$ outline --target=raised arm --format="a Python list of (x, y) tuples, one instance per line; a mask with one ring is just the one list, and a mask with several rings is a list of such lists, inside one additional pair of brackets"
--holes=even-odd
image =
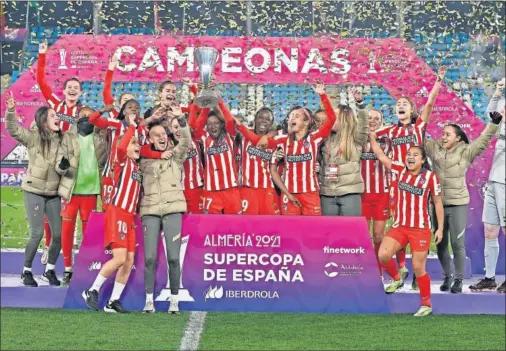
[(58, 97), (54, 95), (51, 88), (47, 83), (45, 77), (46, 55), (48, 47), (47, 40), (46, 38), (43, 43), (39, 44), (39, 52), (37, 64), (37, 72), (36, 76), (37, 82), (42, 93), (45, 99), (52, 108), (53, 108), (61, 101)]
[(505, 78), (500, 79), (496, 84), (496, 89), (488, 105), (486, 113), (487, 113), (487, 117), (491, 112), (498, 111), (499, 107), (498, 105), (501, 100), (505, 98), (504, 94), (505, 84)]
[(37, 132), (30, 129), (24, 127), (20, 125), (16, 119), (15, 101), (11, 91), (8, 97), (6, 103), (6, 128), (9, 134), (16, 140), (22, 144), (26, 146), (35, 141)]
[(315, 136), (320, 137), (324, 139), (330, 135), (331, 131), (336, 119), (335, 113), (331, 103), (325, 91), (325, 86), (320, 80), (313, 89), (317, 93), (319, 94), (322, 104), (327, 115), (327, 118), (320, 128), (315, 134)]
[[(479, 137), (469, 144), (468, 144), (466, 149), (463, 155), (470, 164), (479, 154), (485, 151), (494, 135), (496, 134), (499, 128), (499, 124), (502, 120), (502, 116), (498, 112), (494, 112), (499, 116), (494, 117), (496, 118), (486, 126), (485, 130), (483, 130)], [(497, 123), (493, 122), (496, 121)]]
[(228, 108), (224, 101), (220, 97), (219, 103), (219, 107), (223, 114), (225, 122), (225, 126), (226, 130), (230, 135), (235, 136), (237, 133), (234, 120), (231, 112)]
[(121, 139), (117, 148), (117, 155), (119, 162), (122, 162), (126, 159), (127, 155), (127, 149), (129, 144), (131, 140), (134, 136), (135, 134), (136, 126), (132, 123), (127, 129), (125, 133)]
[[(88, 122), (98, 128), (102, 129), (109, 128), (120, 129), (122, 125), (122, 121), (112, 118), (102, 118), (101, 115), (105, 113), (109, 112), (107, 105), (103, 110), (94, 112), (90, 117)], [(112, 105), (108, 105), (111, 106), (112, 108)]]
[(377, 142), (377, 138), (376, 134), (373, 132), (369, 134), (369, 137), (372, 151), (375, 153), (378, 159), (387, 169), (391, 169), (392, 167), (392, 160), (386, 155)]
[(114, 104), (114, 98), (112, 94), (112, 85), (114, 69), (117, 66), (115, 65), (112, 60), (109, 64), (108, 69), (106, 72), (105, 77), (103, 91), (103, 98), (104, 104), (108, 105), (110, 104)]
[(430, 119), (431, 113), (433, 108), (440, 89), (442, 84), (442, 81), (446, 73), (447, 69), (445, 66), (441, 66), (438, 71), (437, 79), (429, 95), (427, 102), (424, 107), (421, 115), (422, 121), (428, 124)]
[(184, 116), (180, 116), (178, 120), (180, 127), (180, 139), (178, 144), (173, 151), (174, 155), (178, 161), (182, 164), (185, 162), (187, 155), (188, 150), (191, 144), (191, 135), (189, 127)]
[(194, 129), (195, 136), (199, 138), (205, 134), (205, 132), (204, 128), (206, 124), (208, 115), (210, 110), (208, 109), (210, 108), (202, 108), (201, 111), (200, 115), (196, 121)]
[(358, 89), (352, 88), (350, 92), (354, 98), (355, 102), (357, 106), (357, 115), (358, 127), (355, 132), (354, 139), (356, 144), (360, 145), (364, 145), (367, 141), (369, 136), (368, 133), (368, 118), (369, 120), (368, 112), (365, 107), (366, 107), (361, 93)]

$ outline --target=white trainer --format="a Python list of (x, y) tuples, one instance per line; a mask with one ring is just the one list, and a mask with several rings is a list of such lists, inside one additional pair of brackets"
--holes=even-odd
[(170, 301), (169, 310), (168, 308), (168, 313), (175, 314), (179, 314), (180, 312), (178, 304), (178, 300), (174, 299), (171, 299)]
[(144, 305), (143, 313), (155, 313), (156, 310), (154, 306), (154, 302), (150, 300), (146, 300), (145, 307)]

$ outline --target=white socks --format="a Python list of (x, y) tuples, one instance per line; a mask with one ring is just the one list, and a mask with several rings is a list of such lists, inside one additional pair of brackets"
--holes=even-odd
[(178, 301), (178, 295), (171, 294), (171, 301), (179, 302)]
[(72, 267), (65, 267), (65, 272), (72, 272)]
[(23, 270), (23, 272), (31, 272), (32, 270), (32, 268), (24, 267)]
[(90, 290), (95, 290), (98, 292), (103, 284), (103, 283), (108, 279), (100, 274), (98, 274)]
[(500, 248), (498, 238), (491, 239), (485, 238), (484, 258), (485, 258), (486, 273), (485, 278), (491, 278), (495, 277), (496, 273), (496, 268), (498, 260)]
[(110, 300), (110, 302), (117, 300), (119, 300), (122, 293), (125, 287), (125, 284), (120, 284), (122, 283), (115, 282), (114, 285)]
[(153, 293), (149, 294), (147, 292), (146, 297), (146, 301), (149, 302), (153, 302), (154, 295)]
[(49, 264), (49, 262), (46, 266), (45, 271), (46, 272), (50, 270), (54, 270), (55, 269), (55, 265), (53, 264)]

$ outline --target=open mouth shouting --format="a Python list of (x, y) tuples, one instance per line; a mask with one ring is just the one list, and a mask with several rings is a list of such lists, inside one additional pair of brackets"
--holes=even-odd
[(416, 163), (414, 158), (407, 158), (406, 162), (407, 162), (408, 167), (413, 167), (415, 164)]

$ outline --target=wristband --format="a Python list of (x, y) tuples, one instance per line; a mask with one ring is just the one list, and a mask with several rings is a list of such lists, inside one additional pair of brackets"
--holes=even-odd
[(437, 76), (437, 82), (441, 82), (442, 80), (440, 76)]

